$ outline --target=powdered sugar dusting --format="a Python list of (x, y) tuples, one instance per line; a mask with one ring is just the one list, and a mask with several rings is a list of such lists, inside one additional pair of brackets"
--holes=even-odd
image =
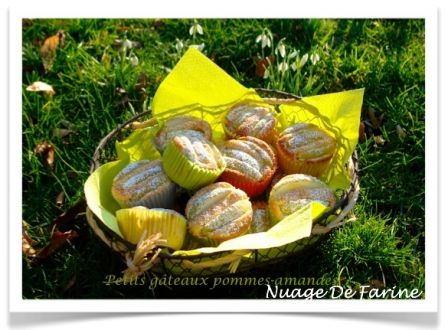
[(247, 154), (247, 153), (240, 150), (228, 147), (224, 147), (221, 151), (224, 156), (230, 158), (228, 157), (233, 158), (246, 163), (250, 166), (259, 169), (259, 165), (256, 159), (250, 155)]
[(226, 125), (229, 130), (235, 134), (242, 136), (248, 135), (253, 136), (259, 136), (275, 127), (276, 120), (272, 112), (267, 108), (255, 105), (246, 104), (236, 106), (229, 111), (226, 116)]
[[(144, 184), (146, 185), (150, 185), (150, 187), (154, 187), (154, 183), (155, 181), (158, 186), (157, 180), (158, 180), (162, 179), (166, 181), (166, 177), (165, 176), (162, 172), (162, 167), (158, 164), (155, 166), (149, 167), (145, 169), (144, 169), (139, 173), (135, 175), (130, 176), (129, 179), (124, 181), (122, 185), (123, 189), (129, 189), (129, 188), (142, 182), (143, 181), (148, 181)], [(164, 176), (156, 176), (156, 174), (160, 174), (161, 172)], [(146, 179), (151, 178), (151, 181)], [(128, 172), (128, 174), (133, 174), (130, 172)]]
[(208, 122), (190, 115), (178, 115), (167, 120), (163, 127), (159, 131), (156, 136), (156, 141), (157, 145), (160, 150), (164, 150), (166, 146), (175, 136), (179, 136), (187, 134), (186, 132), (191, 131), (195, 131), (199, 133), (206, 139), (211, 139), (211, 128)]
[(173, 190), (175, 185), (166, 175), (163, 171), (162, 164), (160, 160), (151, 161), (143, 160), (131, 164), (124, 168), (114, 179), (112, 186), (112, 195), (122, 204), (131, 206), (134, 205), (142, 205), (145, 201), (149, 201), (154, 196), (166, 190)]
[(138, 167), (151, 162), (148, 160), (141, 160), (139, 161), (138, 161), (131, 163), (124, 168), (118, 173), (116, 177), (119, 178), (131, 172)]
[(199, 132), (193, 131), (186, 131), (184, 136), (176, 136), (175, 139), (180, 145), (182, 149), (181, 150), (188, 159), (196, 164), (201, 167), (211, 169), (215, 169), (219, 167), (223, 164), (223, 160), (221, 155), (218, 149), (209, 141), (205, 139), (203, 135)]
[[(250, 164), (239, 159), (224, 156), (227, 166), (227, 168), (243, 173), (253, 179), (258, 181), (262, 179), (262, 175), (259, 169), (258, 164), (254, 167)], [(251, 157), (247, 157), (248, 160)]]
[(323, 156), (333, 152), (336, 143), (335, 140), (324, 131), (315, 125), (306, 123), (301, 123), (292, 126), (286, 129), (280, 134), (278, 142), (283, 148), (287, 152), (295, 154), (298, 159), (311, 159)]
[(214, 185), (208, 186), (197, 192), (189, 201), (187, 205), (187, 210), (188, 212), (187, 217), (191, 219), (196, 217), (199, 214), (203, 212), (206, 208), (210, 207), (211, 203), (222, 198), (230, 192), (233, 187), (229, 184), (224, 186), (216, 184)]

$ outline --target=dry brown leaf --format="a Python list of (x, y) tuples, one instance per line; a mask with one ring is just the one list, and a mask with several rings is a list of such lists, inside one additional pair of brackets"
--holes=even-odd
[(54, 219), (51, 225), (58, 228), (62, 230), (65, 230), (70, 228), (74, 226), (73, 225), (78, 219), (79, 215), (83, 214), (85, 211), (86, 207), (86, 203), (85, 199), (80, 199), (77, 203), (60, 215)]
[(262, 77), (264, 77), (265, 72), (267, 68), (271, 65), (275, 63), (275, 56), (271, 55), (270, 56), (263, 59), (258, 59), (256, 62), (256, 68), (255, 72), (257, 76)]
[(137, 82), (135, 86), (136, 91), (142, 93), (144, 93), (149, 85), (149, 79), (148, 75), (144, 72), (141, 72), (138, 77)]
[(29, 227), (29, 226), (26, 222), (22, 220), (22, 252), (25, 256), (29, 258), (34, 258), (38, 252), (33, 248), (34, 242), (29, 235), (27, 231)]
[(47, 72), (51, 71), (54, 61), (56, 57), (56, 52), (59, 47), (63, 45), (65, 38), (65, 33), (63, 30), (59, 30), (56, 34), (52, 36), (47, 38), (44, 42), (40, 50), (40, 53), (44, 68), (46, 73)]
[(56, 200), (56, 206), (60, 208), (63, 207), (65, 198), (65, 196), (64, 192), (61, 192), (57, 195)]
[(370, 281), (370, 286), (374, 288), (384, 288), (385, 286), (383, 282), (383, 281), (377, 279), (373, 279), (371, 280)]
[(34, 154), (40, 156), (41, 156), (44, 166), (52, 170), (54, 166), (54, 159), (55, 151), (54, 146), (47, 141), (44, 141), (40, 143), (34, 148)]
[(71, 230), (64, 232), (62, 232), (56, 229), (53, 233), (49, 244), (40, 250), (36, 256), (35, 261), (40, 262), (44, 261), (54, 254), (58, 250), (70, 241), (78, 237), (79, 235), (75, 230)]
[(126, 92), (126, 91), (124, 88), (120, 87), (116, 87), (116, 92), (119, 94), (125, 94)]
[(74, 126), (74, 124), (67, 120), (64, 119), (60, 121), (61, 125), (68, 129), (72, 129)]
[(381, 146), (385, 144), (386, 141), (384, 139), (381, 135), (376, 135), (378, 136), (374, 136), (374, 140), (376, 145), (381, 145)]
[(365, 140), (366, 133), (365, 132), (365, 126), (364, 121), (361, 121), (359, 127), (359, 131), (358, 135), (359, 137), (359, 141), (361, 142)]
[(56, 93), (55, 92), (52, 86), (46, 83), (39, 81), (35, 81), (37, 82), (34, 82), (26, 88), (27, 91), (34, 92), (42, 92), (46, 95), (48, 96), (52, 96)]
[(376, 112), (373, 107), (369, 106), (367, 112), (368, 116), (373, 128), (375, 129), (379, 129), (381, 125), (384, 118), (384, 114), (380, 115), (380, 117), (377, 117)]
[(402, 140), (406, 138), (407, 134), (405, 130), (399, 125), (397, 125), (396, 128), (397, 133), (400, 139)]
[(102, 56), (101, 59), (101, 63), (106, 69), (110, 69), (111, 65), (112, 57), (105, 51)]
[(62, 292), (66, 292), (68, 290), (76, 283), (76, 279), (77, 279), (76, 275), (77, 274), (73, 275), (62, 290)]
[(64, 138), (65, 137), (72, 133), (73, 133), (73, 131), (69, 129), (61, 128), (55, 128), (53, 131), (53, 136), (60, 138)]

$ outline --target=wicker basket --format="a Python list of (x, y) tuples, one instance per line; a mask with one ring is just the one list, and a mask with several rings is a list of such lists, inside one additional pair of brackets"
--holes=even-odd
[[(351, 178), (350, 187), (342, 193), (335, 206), (324, 213), (314, 223), (311, 236), (299, 240), (279, 247), (266, 249), (229, 251), (185, 256), (176, 256), (166, 249), (158, 249), (157, 261), (151, 268), (151, 272), (158, 274), (170, 274), (178, 276), (208, 276), (223, 275), (236, 272), (243, 272), (254, 268), (276, 263), (289, 256), (300, 254), (304, 254), (332, 231), (346, 223), (349, 213), (355, 204), (359, 193), (358, 163), (357, 156), (355, 151), (347, 165)], [(110, 229), (87, 208), (86, 213), (88, 223), (96, 234), (108, 247), (117, 252), (128, 266), (136, 250), (136, 245), (126, 241)], [(136, 115), (126, 122), (120, 125), (101, 140), (94, 153), (90, 169), (90, 173), (94, 172), (102, 163), (106, 150), (112, 147), (115, 140), (120, 140), (125, 130), (133, 128), (137, 120), (152, 114), (150, 110)], [(301, 99), (297, 96), (289, 93), (264, 89), (255, 89), (265, 102), (271, 104), (282, 104)], [(156, 122), (150, 119), (141, 125), (150, 125)], [(151, 258), (155, 248), (145, 258)]]

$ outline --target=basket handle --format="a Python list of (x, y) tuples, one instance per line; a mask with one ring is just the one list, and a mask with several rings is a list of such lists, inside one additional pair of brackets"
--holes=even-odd
[(216, 259), (195, 263), (191, 261), (187, 260), (182, 260), (182, 266), (191, 270), (195, 271), (224, 265), (229, 264), (229, 273), (235, 273), (241, 261), (243, 256), (251, 252), (250, 250), (236, 250), (230, 254)]
[(297, 101), (297, 99), (289, 98), (285, 99), (271, 98), (263, 98), (263, 102), (272, 105), (276, 105), (287, 104), (292, 103)]
[(133, 130), (145, 128), (154, 126), (158, 124), (158, 122), (157, 118), (153, 117), (149, 119), (141, 122), (137, 121), (133, 121), (124, 126), (125, 129), (129, 129)]

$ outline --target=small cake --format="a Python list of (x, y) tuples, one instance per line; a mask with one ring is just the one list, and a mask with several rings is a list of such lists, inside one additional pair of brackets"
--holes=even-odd
[(144, 239), (154, 234), (161, 233), (161, 239), (166, 240), (166, 246), (178, 251), (183, 245), (186, 234), (187, 220), (180, 214), (174, 210), (159, 208), (149, 209), (139, 206), (134, 208), (121, 209), (116, 212), (116, 217), (120, 231), (125, 239), (133, 244), (137, 244), (145, 233)]
[(263, 201), (257, 201), (252, 203), (253, 216), (251, 226), (249, 232), (254, 233), (265, 232), (270, 229), (272, 224), (271, 221), (268, 210), (268, 206), (267, 202)]
[(113, 196), (122, 208), (126, 208), (136, 206), (145, 206), (149, 208), (171, 208), (174, 202), (176, 186), (168, 177), (165, 173), (163, 169), (161, 160), (150, 161), (145, 159), (129, 164), (118, 173), (113, 180), (111, 191)]
[(208, 122), (192, 116), (188, 115), (179, 115), (171, 118), (167, 120), (157, 133), (154, 140), (154, 145), (162, 154), (168, 143), (175, 136), (180, 136), (185, 134), (185, 132), (191, 131), (195, 131), (201, 133), (207, 140), (211, 140), (212, 132), (211, 128)]
[(272, 110), (270, 108), (257, 105), (256, 104), (242, 103), (243, 104), (238, 104), (229, 110), (226, 115), (223, 122), (224, 131), (229, 138), (233, 139), (244, 136), (253, 136), (271, 144), (274, 140), (276, 135), (276, 125), (277, 121)]
[(280, 168), (287, 174), (300, 173), (306, 174), (318, 177), (324, 173), (330, 163), (333, 156), (336, 150), (336, 142), (334, 138), (329, 135), (323, 130), (313, 124), (305, 123), (300, 123), (287, 128), (281, 132), (276, 142), (277, 154)]
[(194, 194), (188, 202), (185, 211), (188, 222), (188, 229), (191, 235), (212, 245), (243, 235), (249, 230), (252, 219), (252, 207), (248, 197), (243, 191), (234, 187), (228, 183), (224, 182), (219, 182), (207, 186), (201, 189)]
[(220, 150), (227, 165), (219, 180), (227, 182), (240, 189), (246, 192), (249, 197), (257, 196), (263, 193), (270, 182), (277, 168), (277, 163), (275, 155), (270, 146), (266, 142), (254, 137), (249, 136), (225, 141)]
[(202, 133), (195, 131), (186, 131), (183, 135), (175, 136), (168, 144), (162, 156), (163, 164), (164, 169), (169, 178), (183, 188), (190, 190), (198, 189), (215, 181), (225, 169), (226, 163), (217, 147), (210, 141), (205, 138)]
[(329, 208), (333, 207), (336, 203), (336, 199), (333, 192), (325, 183), (314, 177), (302, 174), (292, 174), (284, 177), (273, 187), (268, 199), (269, 212), (273, 223), (277, 223), (287, 216), (293, 213), (313, 201), (319, 202)]

